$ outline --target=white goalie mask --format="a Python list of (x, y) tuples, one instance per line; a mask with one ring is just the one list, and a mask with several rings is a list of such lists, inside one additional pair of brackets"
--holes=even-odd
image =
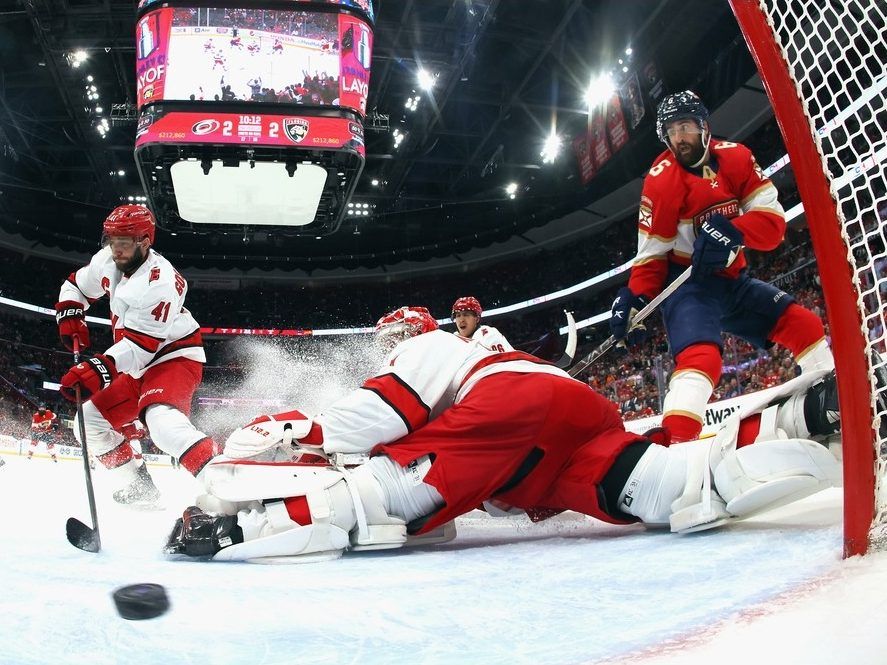
[(405, 306), (388, 313), (379, 319), (375, 327), (375, 340), (378, 347), (387, 352), (406, 339), (438, 329), (438, 324), (427, 308)]

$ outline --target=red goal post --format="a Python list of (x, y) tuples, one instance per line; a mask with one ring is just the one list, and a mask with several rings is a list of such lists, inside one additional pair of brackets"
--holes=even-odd
[(885, 98), (885, 4), (863, 0), (830, 3), (819, 0), (729, 0), (759, 70), (787, 148), (806, 216), (821, 278), (836, 365), (841, 408), (844, 474), (844, 556), (865, 553), (870, 545), (883, 545), (887, 510), (887, 462), (878, 433), (881, 419), (887, 418), (882, 400), (879, 406), (875, 371), (885, 371), (881, 358), (873, 359), (872, 350), (884, 354), (887, 293), (886, 226), (880, 210), (887, 214)]

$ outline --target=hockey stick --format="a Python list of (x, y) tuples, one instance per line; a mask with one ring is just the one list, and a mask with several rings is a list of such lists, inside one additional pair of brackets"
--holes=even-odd
[(565, 310), (565, 314), (568, 322), (568, 334), (566, 346), (563, 354), (554, 364), (557, 368), (566, 369), (572, 364), (574, 358), (577, 346), (577, 330), (575, 320), (572, 313)]
[[(629, 330), (642, 322), (647, 318), (658, 308), (660, 304), (684, 283), (691, 275), (692, 267), (687, 267), (685, 271), (681, 274), (632, 318), (628, 326)], [(611, 334), (603, 343), (593, 350), (572, 368), (568, 372), (570, 376), (575, 377), (608, 351), (618, 342)]]
[[(100, 551), (101, 545), (94, 492), (89, 464), (81, 391), (80, 384), (75, 384), (75, 391), (77, 415), (88, 499), (93, 527), (91, 528), (76, 518), (70, 517), (66, 524), (66, 534), (70, 543), (76, 547), (85, 551), (96, 553)], [(73, 336), (73, 343), (74, 360), (76, 365), (80, 360), (80, 346), (79, 337)]]

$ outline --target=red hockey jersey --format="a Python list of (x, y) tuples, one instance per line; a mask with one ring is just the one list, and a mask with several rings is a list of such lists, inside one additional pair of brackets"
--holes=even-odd
[[(710, 146), (711, 158), (696, 174), (678, 164), (672, 152), (668, 150), (659, 155), (645, 179), (639, 210), (638, 233), (638, 252), (632, 267), (629, 286), (634, 293), (654, 297), (662, 290), (668, 273), (669, 264), (690, 265), (694, 242), (700, 225), (717, 212), (729, 218), (743, 234), (745, 247), (767, 251), (774, 249), (782, 241), (786, 227), (784, 211), (777, 198), (778, 192), (769, 179), (765, 177), (750, 150), (739, 143), (712, 140)], [(735, 278), (747, 264), (745, 256), (741, 254), (728, 269), (718, 274)]]

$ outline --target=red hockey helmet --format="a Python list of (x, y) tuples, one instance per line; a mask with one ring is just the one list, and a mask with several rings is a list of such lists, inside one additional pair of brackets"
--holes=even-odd
[(377, 343), (384, 348), (390, 349), (403, 340), (417, 336), (438, 329), (439, 325), (426, 307), (404, 306), (389, 313), (380, 318), (375, 327), (375, 332)]
[(454, 317), (457, 311), (468, 311), (472, 312), (480, 319), (482, 312), (482, 308), (478, 300), (473, 297), (469, 296), (467, 297), (459, 297), (454, 303), (452, 309), (452, 314)]
[(153, 213), (144, 205), (127, 204), (119, 206), (108, 215), (103, 225), (103, 237), (118, 236), (133, 237), (139, 239), (147, 237), (153, 246), (155, 235), (155, 219)]

